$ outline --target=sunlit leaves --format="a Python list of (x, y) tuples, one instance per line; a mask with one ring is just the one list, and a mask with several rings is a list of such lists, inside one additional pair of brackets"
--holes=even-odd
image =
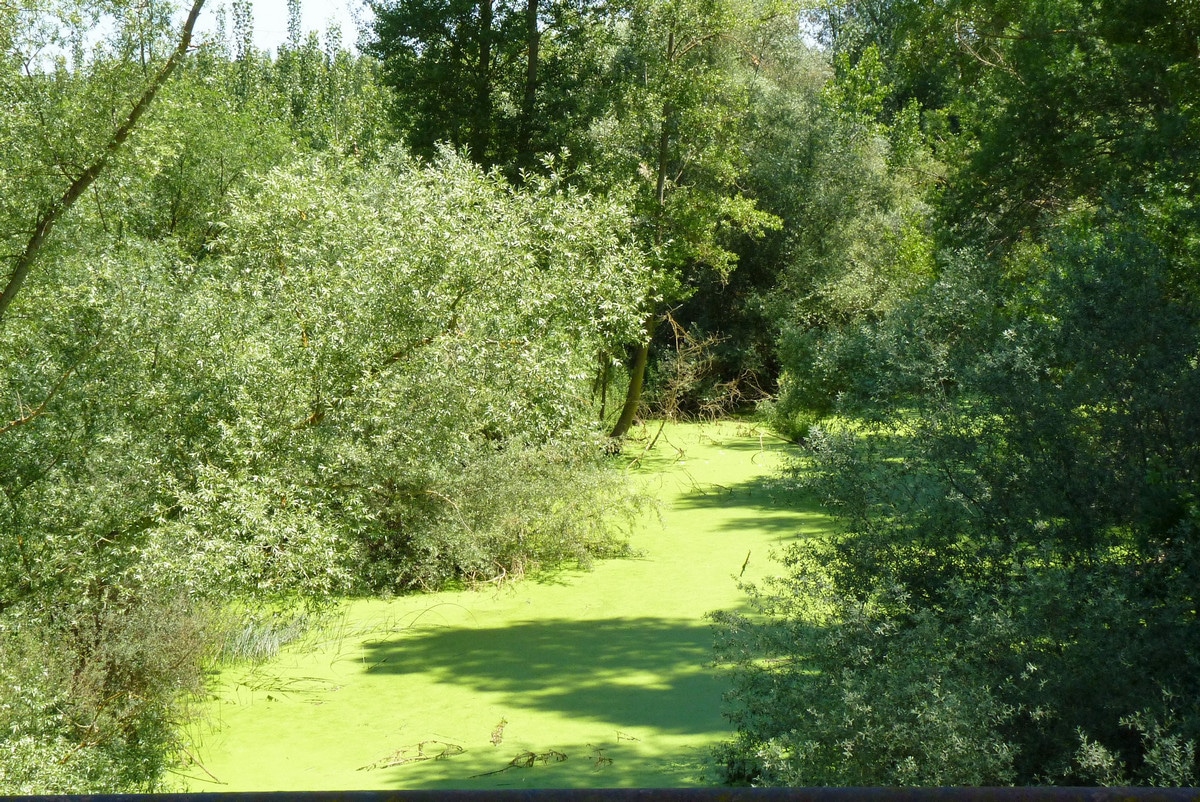
[[(191, 387), (182, 423), (195, 439), (173, 472), (168, 491), (178, 499), (154, 547), (173, 566), (193, 565), (176, 580), (199, 589), (247, 583), (270, 592), (285, 588), (322, 593), (353, 582), (365, 543), (409, 539), (455, 518), (455, 508), (480, 501), (456, 496), (450, 477), (501, 449), (535, 447), (581, 430), (590, 408), (585, 386), (595, 354), (637, 331), (644, 272), (639, 253), (628, 241), (628, 218), (620, 206), (572, 193), (546, 178), (517, 193), (463, 161), (446, 154), (437, 166), (422, 168), (401, 158), (370, 169), (311, 160), (271, 174), (234, 204), (233, 219), (219, 246), (224, 258), (201, 263), (156, 355), (172, 386)], [(444, 581), (469, 567), (449, 549), (436, 556), (419, 582)], [(395, 566), (394, 581), (403, 584), (409, 568)]]

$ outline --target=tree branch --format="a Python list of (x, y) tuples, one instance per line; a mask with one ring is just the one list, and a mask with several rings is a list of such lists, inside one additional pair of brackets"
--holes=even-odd
[(0, 436), (21, 426), (29, 423), (44, 413), (50, 402), (61, 390), (69, 379), (84, 361), (99, 348), (101, 343), (99, 342), (73, 363), (62, 375), (44, 398), (36, 407), (28, 408), (28, 411), (0, 427)]
[(183, 27), (178, 45), (162, 69), (157, 73), (123, 122), (115, 131), (96, 160), (74, 179), (63, 194), (44, 211), (37, 222), (24, 250), (18, 257), (0, 299), (0, 324), (33, 266), (42, 247), (58, 221), (75, 203), (100, 175), (112, 157), (129, 137), (161, 88), (186, 54), (190, 46), (193, 30), (205, 0), (195, 0)]

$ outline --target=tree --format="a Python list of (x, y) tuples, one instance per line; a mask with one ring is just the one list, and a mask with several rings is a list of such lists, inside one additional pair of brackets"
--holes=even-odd
[(1180, 100), (1195, 90), (1194, 41), (1199, 23), (1192, 8), (1161, 3), (996, 2), (992, 0), (958, 0), (943, 4), (866, 0), (824, 5), (818, 21), (824, 40), (854, 63), (873, 46), (882, 55), (891, 89), (885, 102), (893, 114), (915, 99), (921, 106), (924, 126), (943, 162), (959, 166), (943, 205), (945, 229), (961, 233), (954, 245), (975, 244), (989, 238), (992, 246), (1010, 247), (1026, 233), (1036, 231), (1076, 202), (1100, 203), (1113, 181), (1128, 186), (1187, 164), (1194, 158), (1190, 105)]
[[(151, 113), (183, 59), (202, 3), (196, 0), (180, 34), (163, 4), (8, 4), (0, 14), (4, 104), (0, 122), (6, 183), (1, 216), (10, 269), (0, 301), (0, 358), (6, 410), (0, 417), (0, 476), (4, 505), (0, 520), (0, 546), (4, 567), (0, 587), (0, 625), (5, 637), (0, 666), (5, 692), (0, 760), (5, 767), (3, 785), (9, 792), (151, 789), (170, 758), (176, 739), (171, 726), (185, 691), (198, 687), (203, 624), (176, 595), (141, 594), (111, 581), (128, 565), (128, 551), (144, 525), (145, 512), (125, 517), (144, 498), (144, 470), (131, 469), (145, 454), (127, 454), (102, 476), (90, 471), (109, 429), (86, 403), (100, 373), (111, 370), (113, 382), (128, 377), (128, 359), (117, 354), (131, 343), (113, 331), (130, 320), (82, 299), (106, 293), (109, 260), (79, 261), (80, 231), (93, 216), (91, 199), (101, 215), (112, 209), (102, 197), (103, 178), (130, 177), (127, 154), (154, 125)], [(86, 53), (82, 34), (103, 18), (108, 32)], [(70, 492), (71, 485), (92, 485), (91, 494)], [(145, 255), (126, 255), (132, 265)]]
[[(847, 525), (830, 541), (791, 548), (784, 578), (751, 593), (761, 617), (724, 616), (721, 651), (737, 667), (732, 715), (741, 735), (723, 754), (730, 776), (773, 783), (958, 784), (1194, 784), (1200, 723), (1186, 699), (1196, 694), (1193, 666), (1200, 652), (1193, 591), (1197, 578), (1194, 490), (1200, 303), (1193, 277), (1198, 219), (1193, 187), (1177, 177), (1200, 161), (1183, 131), (1195, 131), (1194, 71), (1157, 4), (940, 3), (942, 28), (926, 32), (952, 40), (973, 68), (952, 81), (946, 107), (924, 112), (939, 151), (966, 155), (937, 199), (941, 226), (931, 283), (883, 317), (855, 328), (837, 407), (861, 422), (840, 432), (832, 424), (809, 435), (817, 468), (812, 482)], [(958, 132), (937, 126), (945, 111), (958, 118)], [(1195, 20), (1182, 12), (1178, 29), (1192, 32)]]
[[(743, 78), (760, 55), (750, 44), (756, 27), (783, 10), (733, 4), (656, 3), (632, 4), (616, 62), (621, 92), (600, 129), (605, 174), (634, 182), (643, 241), (654, 255), (656, 266), (653, 294), (661, 301), (670, 302), (683, 297), (687, 271), (708, 268), (723, 274), (731, 270), (737, 258), (721, 242), (729, 229), (756, 234), (778, 223), (775, 218), (760, 211), (737, 187), (746, 167), (740, 145), (746, 113), (746, 87)], [(659, 313), (655, 306), (647, 310), (643, 338), (633, 347), (626, 398), (611, 435), (619, 438), (629, 430), (639, 410), (650, 348)]]
[[(766, 55), (755, 31), (786, 15), (784, 7), (666, 2), (632, 3), (622, 8), (533, 2), (522, 7), (399, 3), (378, 4), (373, 51), (383, 60), (388, 82), (397, 89), (408, 140), (418, 154), (430, 154), (436, 141), (469, 148), (473, 158), (486, 166), (503, 165), (514, 180), (534, 166), (535, 153), (551, 153), (580, 168), (576, 180), (599, 192), (623, 192), (633, 187), (640, 239), (659, 265), (651, 292), (671, 301), (683, 296), (682, 272), (704, 265), (726, 275), (735, 257), (722, 243), (733, 228), (753, 233), (775, 224), (735, 187), (746, 166), (739, 144), (752, 65)], [(637, 412), (657, 311), (648, 309), (642, 343), (634, 345), (626, 403), (613, 433), (624, 434)], [(492, 97), (512, 98), (502, 108)]]
[(782, 254), (778, 280), (767, 302), (774, 313), (780, 364), (780, 396), (774, 409), (776, 424), (794, 436), (802, 436), (807, 425), (832, 409), (838, 397), (863, 370), (856, 334), (898, 310), (934, 278), (932, 210), (926, 199), (944, 169), (933, 159), (920, 126), (920, 110), (914, 103), (898, 114), (889, 115), (884, 106), (890, 90), (878, 51), (868, 48), (852, 67), (847, 57), (837, 57), (834, 76), (795, 126), (803, 144), (782, 159), (791, 172), (786, 186), (792, 206), (788, 217), (790, 237)]
[(611, 18), (615, 10), (601, 4), (527, 1), (523, 4), (403, 1), (374, 4), (376, 22), (368, 51), (380, 59), (387, 84), (396, 92), (395, 115), (408, 147), (425, 158), (433, 157), (440, 141), (468, 151), (478, 164), (502, 167), (512, 181), (520, 182), (522, 172), (539, 171), (542, 155), (561, 156), (564, 150), (574, 154), (571, 164), (587, 160), (589, 124), (603, 111), (611, 93), (605, 82), (605, 67), (611, 47)]
[[(45, 243), (57, 223), (90, 187), (137, 126), (140, 119), (150, 107), (154, 99), (188, 51), (194, 27), (205, 0), (195, 0), (184, 24), (177, 45), (165, 63), (152, 77), (121, 122), (105, 140), (93, 143), (85, 157), (84, 167), (63, 165), (70, 182), (57, 197), (44, 199), (30, 228), (31, 232), (23, 247), (16, 256), (3, 290), (0, 294), (0, 323), (19, 292)], [(39, 83), (40, 77), (31, 77), (30, 83)], [(139, 44), (148, 41), (145, 37), (138, 37)]]
[(287, 118), (293, 131), (312, 150), (331, 150), (351, 156), (378, 157), (394, 139), (387, 117), (390, 96), (382, 83), (379, 65), (372, 57), (352, 54), (342, 46), (340, 29), (328, 30), (323, 47), (315, 32), (310, 32), (303, 40), (289, 39), (263, 77), (263, 91), (271, 97), (271, 106), (285, 105)]
[(962, 35), (962, 48), (983, 64), (975, 81), (965, 86), (960, 116), (972, 118), (970, 156), (948, 199), (947, 212), (975, 242), (986, 239), (1009, 246), (1080, 202), (1099, 206), (1115, 186), (1147, 194), (1158, 181), (1172, 182), (1197, 159), (1194, 110), (1185, 99), (1200, 86), (1194, 63), (1194, 42), (1200, 26), (1194, 7), (1176, 9), (1166, 3), (1081, 5), (1073, 3), (1019, 4), (967, 3), (961, 14), (971, 22)]
[[(375, 38), (369, 49), (382, 61), (388, 82), (398, 92), (396, 107), (401, 127), (414, 151), (431, 156), (438, 142), (447, 142), (458, 148), (467, 148), (481, 164), (491, 166), (501, 161), (496, 147), (504, 148), (507, 122), (494, 118), (495, 100), (505, 73), (513, 68), (514, 50), (525, 29), (516, 10), (495, 0), (405, 0), (401, 2), (378, 2), (371, 4), (375, 17)], [(536, 70), (537, 49), (531, 48), (527, 57), (531, 70)]]
[[(213, 331), (195, 343), (179, 341), (169, 363), (186, 376), (199, 368), (201, 375), (177, 384), (208, 388), (203, 402), (221, 434), (200, 429), (198, 448), (215, 456), (209, 466), (182, 465), (180, 507), (194, 511), (161, 531), (160, 548), (207, 551), (205, 567), (170, 556), (169, 562), (212, 573), (208, 585), (229, 581), (283, 589), (311, 583), (316, 593), (345, 580), (377, 588), (435, 587), (452, 579), (518, 571), (531, 561), (587, 557), (589, 550), (609, 548), (598, 519), (573, 501), (587, 498), (588, 407), (579, 385), (596, 350), (631, 334), (644, 270), (624, 234), (628, 221), (618, 204), (583, 197), (548, 179), (518, 192), (446, 152), (437, 164), (423, 167), (398, 157), (373, 167), (309, 162), (273, 174), (237, 207), (229, 240), (231, 262), (209, 264), (200, 276), (214, 296), (231, 270), (240, 278), (215, 307), (204, 292), (187, 327)], [(531, 514), (515, 522), (493, 499), (518, 487), (540, 489), (520, 504)], [(556, 485), (534, 483), (536, 455), (552, 453)]]
[[(744, 740), (728, 750), (730, 769), (782, 783), (945, 784), (971, 783), (1190, 784), (1196, 777), (1199, 722), (1184, 700), (1196, 692), (1189, 667), (1199, 653), (1191, 587), (1200, 569), (1191, 535), (1197, 523), (1188, 477), (1196, 468), (1196, 371), (1188, 356), (1200, 338), (1195, 292), (1181, 284), (1194, 249), (1154, 220), (1126, 207), (1064, 220), (1047, 248), (1027, 251), (1002, 268), (971, 255), (942, 263), (938, 284), (878, 330), (871, 358), (889, 363), (877, 374), (905, 393), (864, 399), (882, 424), (863, 431), (810, 435), (820, 467), (816, 485), (846, 524), (846, 534), (789, 550), (786, 578), (753, 594), (768, 624), (736, 616), (725, 619), (723, 651), (739, 668), (734, 716)], [(857, 745), (846, 761), (844, 743)]]

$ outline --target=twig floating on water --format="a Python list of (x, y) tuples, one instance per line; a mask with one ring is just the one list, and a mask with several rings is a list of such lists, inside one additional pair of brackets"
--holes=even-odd
[(515, 757), (505, 766), (499, 769), (470, 776), (473, 778), (479, 778), (499, 774), (514, 768), (530, 768), (537, 763), (547, 764), (551, 762), (558, 763), (568, 759), (567, 754), (551, 749), (545, 752), (537, 753), (530, 751), (522, 752)]
[[(359, 771), (393, 767), (419, 761), (443, 759), (464, 753), (465, 749), (461, 745), (435, 740), (427, 740), (413, 746), (399, 749), (390, 755), (367, 765), (359, 767)], [(432, 744), (442, 746), (440, 751), (426, 753), (425, 747)]]
[(491, 734), (491, 742), (493, 746), (497, 746), (502, 742), (503, 738), (504, 729), (507, 723), (507, 719), (502, 717), (500, 721), (493, 730)]

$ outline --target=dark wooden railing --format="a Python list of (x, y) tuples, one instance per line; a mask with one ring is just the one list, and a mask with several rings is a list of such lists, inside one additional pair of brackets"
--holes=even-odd
[(578, 802), (1200, 802), (1200, 788), (1064, 788), (1058, 787), (980, 788), (955, 787), (951, 788), (745, 788), (651, 789), (557, 789), (445, 790), (313, 792), (215, 793), (181, 794), (4, 797), (12, 802), (547, 802), (554, 800)]

